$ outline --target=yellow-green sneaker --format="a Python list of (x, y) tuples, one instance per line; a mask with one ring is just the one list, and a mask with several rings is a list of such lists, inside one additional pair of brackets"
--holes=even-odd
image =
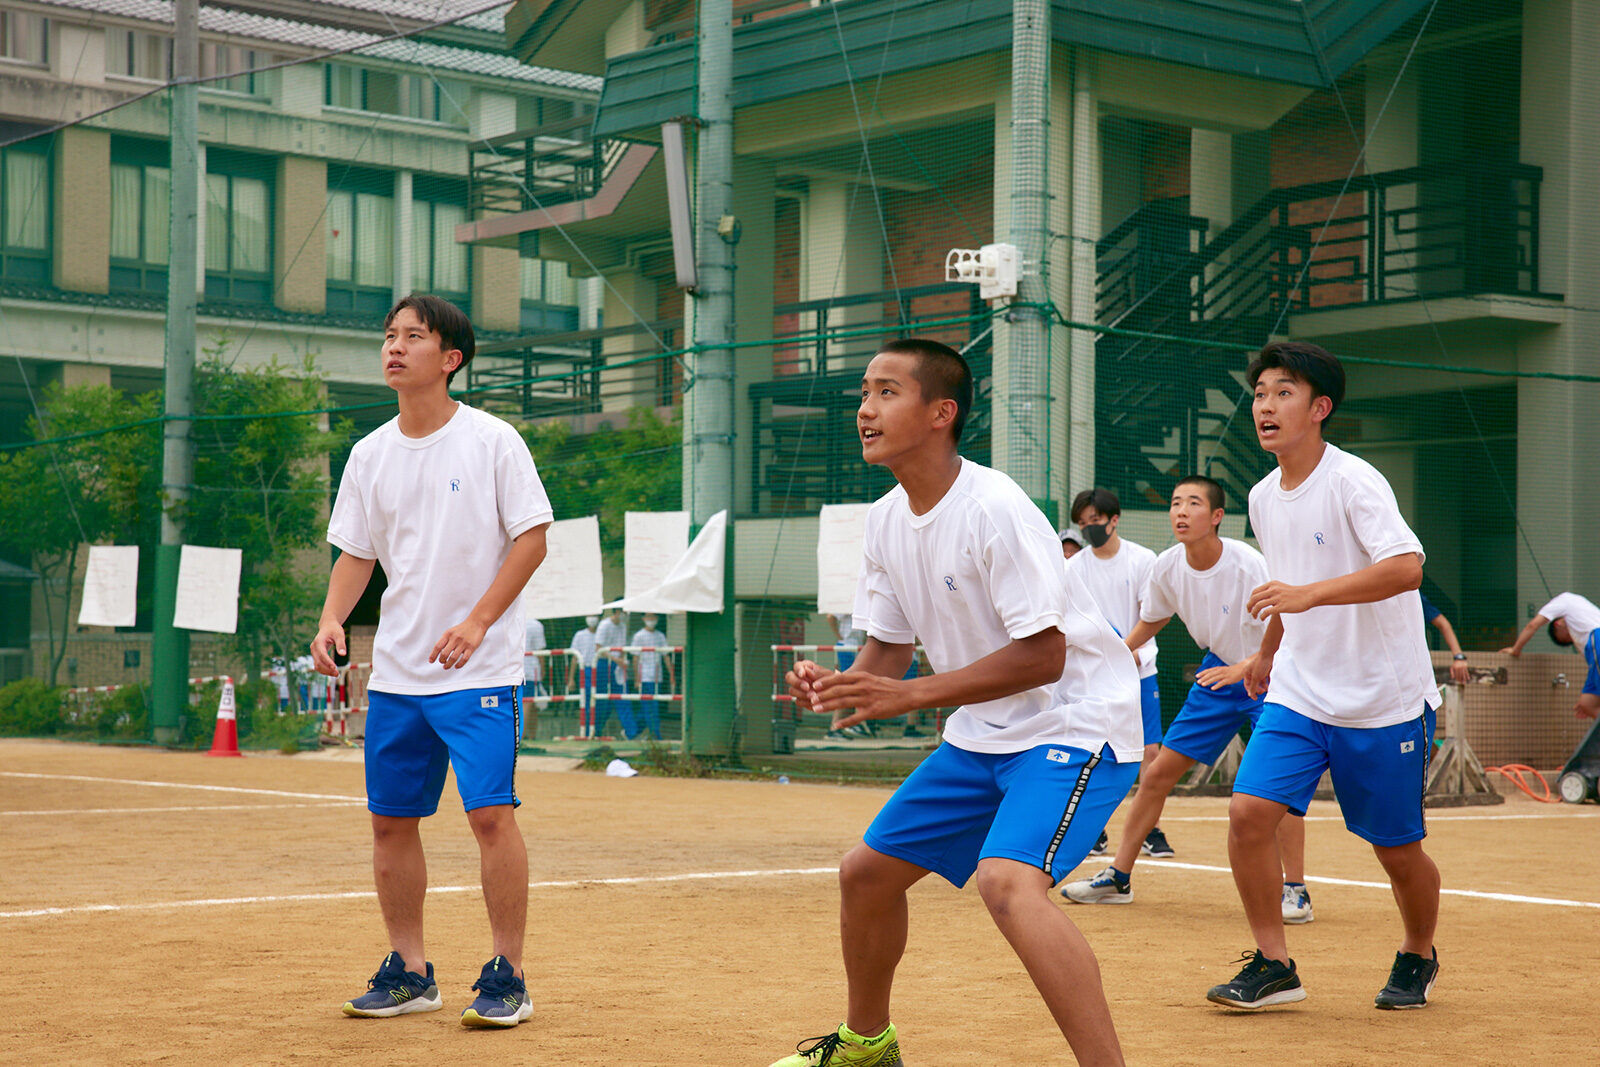
[(841, 1023), (836, 1032), (802, 1041), (797, 1046), (797, 1053), (774, 1062), (770, 1067), (902, 1067), (903, 1063), (897, 1041), (896, 1031), (892, 1023), (880, 1035), (866, 1039)]

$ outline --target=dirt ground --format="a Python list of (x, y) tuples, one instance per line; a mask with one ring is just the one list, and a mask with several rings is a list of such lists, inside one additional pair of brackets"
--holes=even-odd
[[(440, 815), (424, 824), (430, 871), (428, 939), (446, 1010), (390, 1020), (348, 1020), (338, 1006), (362, 990), (386, 949), (371, 882), (360, 762), (311, 756), (211, 760), (198, 755), (32, 742), (0, 742), (0, 935), (10, 991), (0, 1026), (0, 1064), (301, 1064), (390, 1062), (765, 1066), (802, 1038), (832, 1030), (844, 1011), (833, 868), (888, 795), (883, 789), (758, 782), (616, 778), (524, 768), (518, 783), (533, 875), (526, 970), (537, 1013), (513, 1032), (464, 1031), (456, 1020), (489, 949), (473, 844), (451, 783)], [(1277, 1061), (1315, 1065), (1591, 1061), (1600, 1042), (1596, 952), (1600, 939), (1600, 807), (1533, 804), (1519, 795), (1501, 807), (1434, 810), (1428, 846), (1446, 881), (1438, 943), (1443, 973), (1427, 1010), (1386, 1014), (1371, 1007), (1398, 944), (1398, 917), (1371, 850), (1343, 830), (1334, 804), (1316, 803), (1307, 828), (1316, 921), (1289, 934), (1310, 998), (1288, 1008), (1241, 1016), (1206, 1003), (1205, 988), (1232, 975), (1249, 938), (1225, 863), (1225, 799), (1174, 798), (1162, 821), (1178, 857), (1139, 865), (1133, 906), (1070, 909), (1097, 952), (1128, 1063), (1158, 1065)], [(894, 1015), (906, 1059), (914, 1067), (1073, 1062), (1069, 1051), (975, 893), (930, 878), (912, 891), (910, 946), (897, 978)]]

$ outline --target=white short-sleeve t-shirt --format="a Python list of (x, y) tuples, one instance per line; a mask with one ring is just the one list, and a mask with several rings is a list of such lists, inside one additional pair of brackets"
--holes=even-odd
[(882, 641), (906, 645), (920, 639), (935, 673), (957, 670), (1018, 640), (1054, 627), (1068, 636), (1066, 667), (1062, 681), (957, 709), (946, 722), (943, 740), (969, 751), (996, 753), (1023, 751), (1042, 744), (1063, 744), (1098, 753), (1110, 740), (1118, 761), (1139, 760), (1142, 747), (1133, 727), (1139, 722), (1137, 682), (1132, 664), (1105, 622), (1087, 609), (1082, 592), (1070, 603), (1060, 567), (1059, 541), (1043, 514), (1008, 476), (964, 459), (957, 478), (941, 500), (925, 514), (913, 515), (903, 489), (897, 486), (873, 505), (867, 516), (854, 613), (856, 625)]
[(576, 631), (569, 644), (569, 650), (577, 655), (580, 667), (589, 668), (595, 666), (598, 645), (597, 632), (586, 627)]
[(525, 655), (529, 652), (544, 651), (547, 647), (545, 630), (541, 620), (534, 618), (528, 618), (525, 623), (524, 638), (524, 676), (527, 681), (542, 681), (542, 657)]
[(1206, 570), (1198, 570), (1188, 563), (1184, 544), (1173, 545), (1157, 556), (1142, 597), (1140, 619), (1154, 624), (1176, 614), (1200, 647), (1208, 650), (1228, 665), (1237, 663), (1258, 652), (1267, 624), (1252, 617), (1245, 609), (1252, 591), (1268, 580), (1266, 561), (1258, 551), (1237, 539), (1221, 538), (1223, 549), (1219, 560)]
[(327, 540), (342, 551), (381, 563), (389, 584), (382, 597), (369, 689), (387, 693), (423, 695), (522, 683), (523, 613), (519, 600), (489, 627), (478, 649), (464, 668), (445, 669), (427, 658), (445, 631), (465, 620), (498, 573), (516, 536), (552, 520), (552, 509), (526, 444), (512, 425), (460, 403), (444, 426), (424, 438), (405, 437), (394, 418), (358, 442), (349, 456), (329, 523)]
[[(636, 654), (637, 658), (638, 681), (643, 682), (659, 682), (661, 670), (661, 653), (653, 651), (641, 651)], [(643, 649), (668, 647), (667, 637), (658, 630), (642, 628), (635, 632), (630, 642), (631, 645)]]
[(1582, 652), (1586, 649), (1590, 635), (1600, 627), (1600, 608), (1586, 598), (1571, 592), (1563, 592), (1552, 599), (1536, 613), (1548, 620), (1564, 619), (1575, 648)]
[[(1140, 616), (1140, 596), (1156, 559), (1156, 553), (1143, 546), (1122, 538), (1117, 554), (1109, 559), (1101, 559), (1088, 547), (1063, 562), (1067, 568), (1077, 570), (1085, 587), (1112, 626), (1125, 637), (1131, 633)], [(1141, 679), (1157, 673), (1157, 644), (1153, 638), (1138, 648)]]
[[(1272, 667), (1267, 700), (1331, 725), (1374, 728), (1416, 719), (1425, 704), (1436, 708), (1440, 702), (1424, 634), (1419, 593), (1411, 590), (1374, 603), (1320, 606), (1305, 612), (1282, 615), (1284, 636)], [(1390, 485), (1372, 465), (1329, 444), (1313, 473), (1291, 492), (1280, 488), (1281, 471), (1275, 470), (1250, 490), (1249, 513), (1272, 579), (1296, 586), (1343, 576), (1407, 552), (1423, 556), (1422, 546), (1402, 517)]]

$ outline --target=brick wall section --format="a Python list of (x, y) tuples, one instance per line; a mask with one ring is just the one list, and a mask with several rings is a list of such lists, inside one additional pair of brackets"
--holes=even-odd
[(108, 287), (110, 187), (110, 133), (73, 126), (58, 133), (53, 168), (53, 283), (58, 288), (82, 292), (105, 293)]
[[(1139, 122), (1142, 162), (1141, 185), (1141, 199), (1145, 202), (1189, 195), (1191, 155), (1189, 128), (1153, 122)], [(1120, 220), (1109, 220), (1113, 225)]]
[[(1006, 238), (993, 232), (993, 188), (992, 159), (986, 154), (928, 192), (885, 191), (882, 195), (884, 223), (894, 255), (892, 266), (886, 256), (881, 288), (888, 290), (944, 283), (944, 260), (951, 248), (974, 248)], [(921, 298), (912, 305), (912, 312), (920, 318), (959, 318), (970, 314), (970, 295), (965, 290)], [(971, 331), (966, 326), (924, 331), (947, 342), (954, 337), (962, 339)], [(894, 322), (899, 309), (891, 302), (883, 309), (885, 322)]]
[[(1269, 130), (1271, 186), (1278, 188), (1325, 181), (1342, 181), (1347, 175), (1364, 173), (1364, 166), (1358, 164), (1360, 133), (1364, 128), (1364, 72), (1359, 69), (1339, 81), (1337, 90), (1312, 93)], [(1307, 227), (1311, 241), (1317, 242), (1309, 274), (1313, 279), (1337, 277), (1361, 271), (1365, 226), (1362, 222), (1338, 223), (1337, 219), (1364, 211), (1360, 193), (1338, 200), (1333, 197), (1291, 205), (1288, 221), (1291, 225)], [(1318, 285), (1310, 290), (1312, 306), (1343, 305), (1365, 299), (1361, 283)]]
[(285, 155), (278, 160), (274, 209), (274, 304), (283, 310), (315, 314), (322, 314), (326, 308), (325, 244), (326, 232), (323, 210), (327, 195), (327, 164), (322, 160)]
[(471, 315), (476, 329), (515, 331), (520, 329), (521, 295), (521, 265), (516, 249), (474, 246), (471, 251), (472, 304)]

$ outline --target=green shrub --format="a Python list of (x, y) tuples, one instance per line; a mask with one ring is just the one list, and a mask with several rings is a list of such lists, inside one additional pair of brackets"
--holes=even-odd
[(0, 736), (50, 736), (56, 733), (62, 721), (62, 702), (65, 688), (49, 686), (38, 678), (23, 678), (0, 689)]
[(150, 734), (149, 713), (146, 688), (138, 683), (121, 687), (110, 694), (100, 703), (94, 718), (94, 730), (97, 737), (115, 739), (132, 739), (147, 738)]

